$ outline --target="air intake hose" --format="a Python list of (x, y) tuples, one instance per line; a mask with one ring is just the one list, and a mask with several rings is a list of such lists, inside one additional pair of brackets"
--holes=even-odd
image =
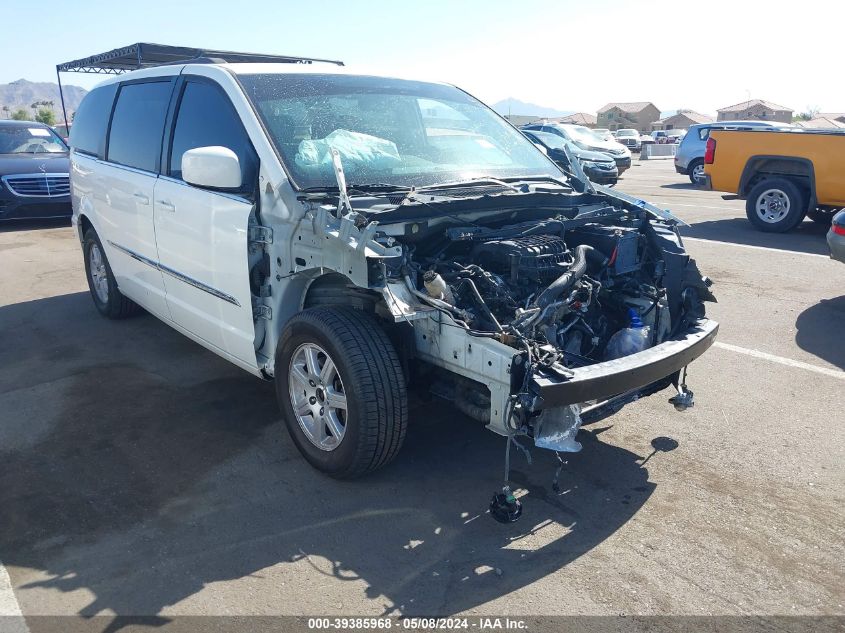
[(569, 292), (576, 282), (586, 273), (588, 258), (597, 264), (604, 266), (607, 262), (607, 258), (590, 246), (582, 244), (575, 248), (574, 261), (567, 271), (560, 276), (542, 292), (538, 296), (534, 303), (543, 310), (563, 295)]

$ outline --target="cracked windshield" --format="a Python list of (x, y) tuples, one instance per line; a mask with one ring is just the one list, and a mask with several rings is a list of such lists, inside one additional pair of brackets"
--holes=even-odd
[(459, 89), (439, 84), (361, 76), (328, 75), (303, 77), (295, 75), (250, 75), (241, 78), (293, 180), (299, 188), (336, 187), (330, 149), (339, 151), (349, 184), (383, 183), (400, 186), (423, 186), (481, 177), (562, 176), (561, 172), (522, 135), (493, 112)]

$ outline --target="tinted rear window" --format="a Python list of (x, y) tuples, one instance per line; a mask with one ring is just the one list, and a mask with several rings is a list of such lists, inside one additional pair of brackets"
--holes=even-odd
[(121, 86), (115, 107), (109, 138), (107, 159), (116, 163), (152, 172), (157, 171), (164, 125), (171, 92), (172, 82), (169, 80), (161, 82), (148, 82)]
[(106, 130), (117, 86), (113, 84), (107, 86), (96, 88), (86, 95), (73, 117), (70, 140), (71, 147), (81, 152), (103, 158)]

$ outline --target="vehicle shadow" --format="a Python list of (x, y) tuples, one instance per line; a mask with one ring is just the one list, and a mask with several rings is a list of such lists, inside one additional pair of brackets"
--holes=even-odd
[(688, 182), (672, 183), (660, 185), (661, 188), (672, 189), (685, 190), (704, 191), (701, 187), (692, 184), (691, 182), (687, 181)]
[(841, 326), (835, 325), (845, 323), (845, 295), (831, 299), (821, 299), (818, 303), (803, 311), (798, 317), (796, 323), (797, 332), (795, 338), (797, 345), (802, 349), (809, 352), (845, 371), (845, 345), (841, 345)]
[(5, 233), (55, 228), (70, 227), (71, 223), (70, 217), (65, 218), (44, 219), (22, 220), (16, 220), (0, 221), (0, 233)]
[[(292, 566), (288, 589), (275, 587), (261, 604), (275, 613), (350, 613), (349, 605), (336, 607), (335, 582), (363, 581), (360, 599), (371, 599), (370, 614), (449, 614), (470, 609), (549, 576), (608, 538), (635, 514), (655, 489), (639, 455), (601, 441), (602, 428), (580, 433), (584, 451), (569, 457), (561, 475), (561, 493), (552, 492), (551, 480), (557, 463), (552, 453), (535, 449), (530, 470), (520, 454), (512, 454), (514, 481), (528, 491), (521, 521), (501, 526), (484, 514), (491, 495), (500, 487), (505, 441), (438, 400), (416, 402), (404, 448), (393, 465), (361, 480), (341, 483), (318, 474), (300, 458), (279, 421), (272, 385), (245, 374), (147, 315), (121, 322), (104, 321), (95, 312), (86, 293), (77, 293), (0, 308), (0, 331), (10, 334), (0, 353), (0, 410), (5, 410), (0, 436), (0, 558), (10, 570), (22, 608), (45, 612), (44, 589), (64, 594), (79, 614), (156, 615), (218, 581), (279, 576), (278, 566)], [(231, 613), (251, 609), (248, 599), (212, 607)]]
[(738, 244), (825, 255), (829, 252), (825, 237), (828, 228), (818, 223), (807, 220), (792, 231), (785, 233), (765, 233), (754, 228), (747, 219), (734, 217), (715, 220), (697, 222), (687, 227), (681, 227), (681, 236)]

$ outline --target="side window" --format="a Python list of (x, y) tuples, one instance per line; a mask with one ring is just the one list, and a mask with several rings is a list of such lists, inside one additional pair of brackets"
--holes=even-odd
[(231, 149), (238, 157), (241, 167), (244, 190), (252, 190), (257, 176), (257, 156), (234, 108), (221, 89), (208, 83), (187, 81), (180, 102), (173, 132), (169, 163), (169, 176), (182, 179), (181, 163), (184, 153), (190, 149), (209, 146), (222, 146)]
[(113, 84), (92, 90), (84, 99), (73, 116), (70, 137), (70, 146), (79, 152), (102, 158), (104, 153), (106, 132), (117, 86)]
[(173, 83), (169, 81), (149, 82), (123, 85), (119, 91), (110, 129), (107, 156), (108, 161), (152, 172), (157, 171), (165, 119)]
[(698, 133), (699, 135), (700, 140), (705, 141), (709, 138), (709, 136), (711, 128), (710, 128), (704, 127), (706, 128), (700, 128)]

